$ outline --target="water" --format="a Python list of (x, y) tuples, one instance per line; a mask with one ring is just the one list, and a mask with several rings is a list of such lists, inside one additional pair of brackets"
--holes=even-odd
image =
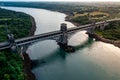
[[(81, 31), (71, 36), (70, 41), (69, 39), (69, 44), (74, 46), (76, 48), (76, 52), (72, 53), (67, 53), (60, 49), (56, 42), (52, 40), (48, 40), (40, 42), (38, 42), (30, 46), (27, 52), (29, 52), (30, 57), (33, 61), (33, 68), (32, 70), (38, 80), (120, 80), (120, 49), (110, 44), (104, 43), (99, 41), (95, 41), (89, 38), (88, 37), (85, 33), (87, 31)], [(23, 12), (32, 15), (35, 19), (37, 27), (35, 34), (38, 34), (52, 31), (57, 30), (59, 30), (61, 22), (62, 23), (67, 23), (68, 27), (75, 27), (74, 25), (69, 22), (64, 21), (66, 15), (62, 13), (51, 11), (46, 10), (42, 9), (28, 8), (8, 7), (3, 7), (10, 10), (11, 10)]]

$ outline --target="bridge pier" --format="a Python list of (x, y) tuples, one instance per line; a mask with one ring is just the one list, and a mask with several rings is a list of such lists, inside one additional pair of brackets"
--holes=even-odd
[(68, 37), (67, 30), (67, 26), (64, 22), (63, 24), (62, 22), (60, 30), (62, 33), (62, 34), (59, 39), (58, 42), (58, 44), (60, 47), (61, 48), (67, 52), (74, 52), (75, 51), (74, 47), (68, 45)]
[(17, 53), (18, 49), (17, 51), (17, 48), (16, 44), (12, 44), (11, 43), (10, 48), (11, 53)]
[(25, 54), (28, 47), (28, 45), (22, 45), (24, 46), (20, 46), (20, 52), (19, 52), (22, 59), (24, 60), (24, 54)]
[(94, 34), (95, 27), (95, 23), (92, 23), (91, 27), (87, 29), (86, 35), (87, 33), (89, 37), (92, 38), (93, 37), (92, 34)]

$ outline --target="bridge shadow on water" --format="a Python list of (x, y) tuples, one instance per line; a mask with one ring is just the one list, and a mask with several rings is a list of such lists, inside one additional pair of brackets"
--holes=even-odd
[[(68, 53), (63, 50), (59, 48), (56, 48), (58, 49), (54, 51), (45, 57), (35, 60), (32, 60), (32, 69), (34, 69), (41, 66), (41, 67), (49, 64), (57, 60), (65, 60), (67, 55), (71, 54), (69, 53)], [(75, 47), (76, 52), (77, 51), (81, 50), (85, 48), (90, 48), (91, 44), (92, 46), (93, 40), (92, 38), (89, 38), (86, 40), (87, 41), (82, 44), (77, 46), (72, 46)], [(73, 52), (73, 54), (74, 54), (74, 53)]]
[(80, 45), (76, 46), (72, 46), (74, 47), (76, 51), (81, 50), (85, 48), (89, 48), (92, 44), (93, 42), (93, 38), (88, 38), (85, 42)]

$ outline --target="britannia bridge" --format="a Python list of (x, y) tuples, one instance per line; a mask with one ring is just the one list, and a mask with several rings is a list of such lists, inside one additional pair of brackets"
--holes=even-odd
[(32, 36), (19, 39), (14, 39), (14, 35), (12, 34), (7, 34), (8, 40), (5, 42), (1, 42), (0, 45), (0, 50), (9, 49), (12, 51), (16, 51), (18, 47), (22, 47), (26, 45), (31, 45), (29, 44), (34, 43), (36, 42), (50, 39), (51, 40), (56, 40), (57, 43), (61, 44), (66, 45), (68, 44), (68, 40), (72, 34), (73, 34), (79, 31), (86, 30), (87, 32), (92, 34), (96, 28), (97, 29), (104, 30), (105, 26), (109, 25), (109, 22), (113, 21), (120, 20), (120, 19), (110, 19), (112, 20), (103, 21), (95, 23), (84, 25), (82, 25), (78, 27), (67, 28), (67, 25), (63, 23), (61, 24), (60, 29), (61, 30), (55, 31), (50, 32), (37, 35)]

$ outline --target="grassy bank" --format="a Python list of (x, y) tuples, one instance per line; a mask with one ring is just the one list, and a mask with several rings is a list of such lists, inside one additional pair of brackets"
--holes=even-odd
[[(23, 13), (11, 11), (3, 9), (0, 8), (0, 42), (3, 41), (7, 41), (7, 36), (5, 28), (5, 23), (9, 24), (8, 25), (9, 32), (13, 33), (16, 39), (18, 38), (22, 38), (23, 37), (28, 36), (30, 30), (32, 26), (31, 19), (32, 18), (28, 15)], [(7, 51), (0, 51), (0, 80), (25, 80), (26, 77), (23, 69), (23, 62), (19, 55), (18, 54), (14, 54), (10, 53)]]

